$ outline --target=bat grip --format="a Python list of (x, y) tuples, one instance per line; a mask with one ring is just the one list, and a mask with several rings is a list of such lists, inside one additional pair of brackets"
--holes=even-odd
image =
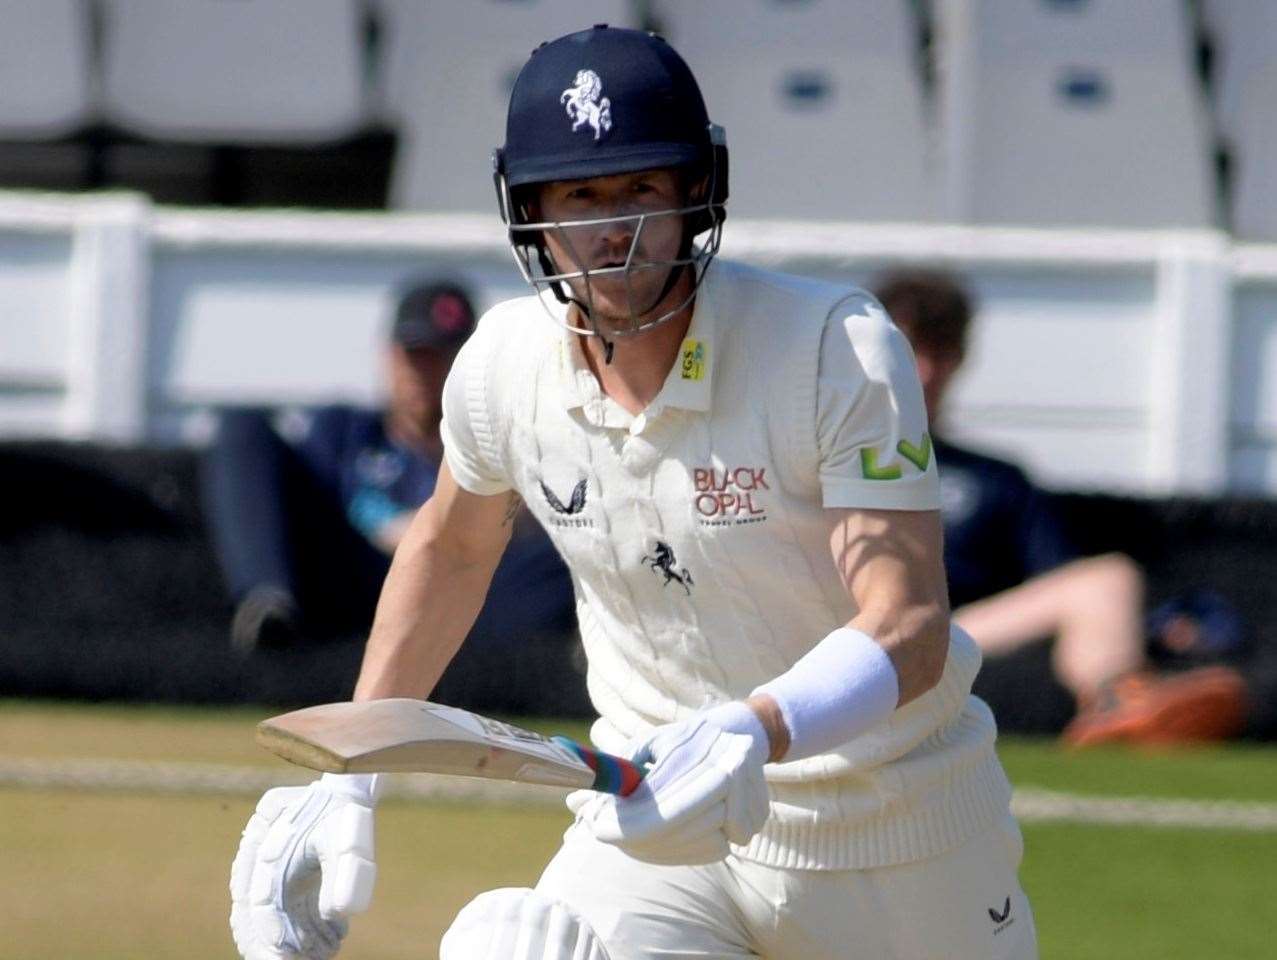
[(554, 736), (553, 741), (570, 750), (595, 773), (595, 778), (591, 789), (624, 797), (630, 795), (639, 785), (645, 774), (644, 770), (626, 759), (610, 754), (594, 750), (566, 737)]

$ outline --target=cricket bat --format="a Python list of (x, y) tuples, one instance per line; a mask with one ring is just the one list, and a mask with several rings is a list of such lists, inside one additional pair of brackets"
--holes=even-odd
[(639, 785), (644, 772), (626, 759), (593, 750), (562, 736), (551, 738), (457, 708), (409, 698), (394, 698), (369, 701), (330, 703), (294, 711), (262, 721), (257, 728), (257, 743), (286, 760), (314, 770), (337, 773), (423, 772), (590, 789), (627, 796)]

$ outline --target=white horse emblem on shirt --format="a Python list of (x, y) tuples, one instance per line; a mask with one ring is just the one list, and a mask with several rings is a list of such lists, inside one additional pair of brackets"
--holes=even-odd
[(573, 86), (562, 92), (560, 102), (564, 104), (568, 117), (573, 121), (572, 132), (578, 131), (583, 125), (588, 124), (594, 131), (593, 139), (597, 141), (603, 132), (609, 131), (612, 125), (609, 97), (600, 97), (603, 82), (594, 71), (586, 69), (577, 72)]

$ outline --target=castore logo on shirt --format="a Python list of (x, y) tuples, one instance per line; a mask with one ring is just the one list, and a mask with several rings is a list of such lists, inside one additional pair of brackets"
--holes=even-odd
[(595, 523), (588, 517), (580, 516), (586, 505), (588, 480), (583, 478), (574, 486), (568, 504), (564, 504), (551, 488), (543, 481), (539, 482), (543, 496), (556, 515), (549, 518), (549, 522), (558, 527), (592, 527)]

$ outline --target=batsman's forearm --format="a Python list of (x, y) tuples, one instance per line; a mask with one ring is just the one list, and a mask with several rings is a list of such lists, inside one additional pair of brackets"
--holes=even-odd
[(428, 524), (415, 523), (397, 550), (381, 594), (354, 695), (355, 701), (393, 697), (427, 697), (460, 647), (478, 615), (500, 555), (467, 557), (448, 543), (433, 536)]
[(899, 685), (899, 705), (903, 706), (923, 695), (939, 683), (947, 660), (949, 645), (949, 620), (947, 604), (942, 602), (911, 602), (900, 598), (886, 612), (881, 605), (866, 606), (846, 626), (873, 638), (887, 653), (896, 671)]

